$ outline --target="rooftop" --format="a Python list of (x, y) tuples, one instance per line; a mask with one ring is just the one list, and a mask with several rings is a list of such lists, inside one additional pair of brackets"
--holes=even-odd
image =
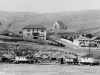
[(28, 25), (22, 29), (34, 29), (32, 28), (41, 29), (47, 29), (41, 25), (36, 25), (30, 24), (32, 25)]
[(100, 59), (100, 56), (95, 54), (87, 54), (81, 57), (85, 58), (83, 57), (91, 58), (95, 58)]
[(81, 36), (76, 39), (78, 40), (96, 40), (97, 38), (100, 39), (97, 37), (93, 37), (90, 39), (86, 37)]
[(0, 32), (0, 34), (5, 34), (14, 33), (12, 31), (8, 30), (4, 30)]
[(65, 26), (62, 21), (57, 21), (57, 22), (59, 25), (61, 29), (65, 28)]
[(76, 39), (78, 40), (89, 40), (89, 38), (81, 36)]

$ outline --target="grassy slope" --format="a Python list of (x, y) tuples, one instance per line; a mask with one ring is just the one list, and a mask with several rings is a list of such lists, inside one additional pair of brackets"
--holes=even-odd
[[(2, 25), (0, 26), (0, 30), (5, 29), (9, 29), (15, 31), (22, 30), (20, 29), (27, 25), (30, 24), (39, 24), (43, 25), (49, 29), (50, 28), (52, 28), (52, 26), (56, 20), (61, 20), (67, 27), (68, 25), (68, 29), (78, 30), (83, 29), (93, 28), (100, 27), (99, 25), (100, 23), (100, 10), (88, 10), (88, 11), (72, 12), (67, 12), (51, 13), (46, 13), (42, 14), (30, 12), (31, 13), (27, 12), (9, 12), (1, 11), (0, 14), (0, 22), (2, 22)], [(8, 27), (10, 23), (12, 24), (10, 25), (12, 26)]]
[[(0, 14), (0, 22), (2, 22), (2, 25), (0, 26), (0, 30), (9, 29), (15, 31), (15, 32), (19, 30), (25, 26), (29, 24), (39, 24), (43, 25), (49, 29), (50, 28), (52, 28), (52, 26), (56, 20), (61, 20), (67, 27), (68, 25), (68, 29), (77, 30), (81, 33), (87, 32), (91, 32), (93, 33), (97, 30), (99, 30), (100, 24), (99, 26), (100, 22), (100, 10), (91, 10), (87, 11), (73, 12), (68, 12), (52, 13), (47, 13), (43, 14), (35, 13), (29, 12), (31, 13), (23, 12), (9, 12), (1, 11)], [(11, 23), (11, 25), (9, 28), (9, 24)], [(71, 46), (69, 49), (72, 50)], [(98, 32), (97, 35), (99, 34)]]

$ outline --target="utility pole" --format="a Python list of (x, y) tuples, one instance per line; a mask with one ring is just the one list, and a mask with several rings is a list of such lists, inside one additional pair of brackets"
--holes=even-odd
[(90, 38), (91, 38), (94, 36), (92, 35), (89, 33), (90, 34), (86, 34), (86, 38), (87, 36), (89, 39), (89, 55), (91, 53), (90, 48)]
[(91, 53), (90, 50), (90, 37), (89, 40), (89, 55)]

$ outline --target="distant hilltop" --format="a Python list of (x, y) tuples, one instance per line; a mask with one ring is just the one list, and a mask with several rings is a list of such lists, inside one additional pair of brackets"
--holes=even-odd
[(44, 26), (48, 29), (51, 29), (53, 24), (56, 22), (54, 21), (62, 21), (67, 28), (73, 30), (77, 30), (79, 31), (84, 30), (84, 32), (86, 28), (86, 30), (88, 29), (99, 28), (100, 26), (100, 10), (85, 10), (87, 11), (83, 11), (67, 12), (51, 13), (45, 13), (39, 14), (41, 13), (27, 12), (12, 12), (0, 11), (0, 30), (8, 29), (16, 32), (17, 31), (21, 30), (24, 27), (30, 24), (34, 24), (39, 25), (39, 24)]

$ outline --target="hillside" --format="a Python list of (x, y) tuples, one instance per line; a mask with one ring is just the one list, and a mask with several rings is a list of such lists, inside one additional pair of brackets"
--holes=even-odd
[[(89, 28), (92, 31), (94, 31), (94, 28), (96, 28), (100, 27), (100, 10), (87, 10), (85, 11), (81, 11), (77, 12), (79, 11), (71, 12), (66, 12), (50, 13), (43, 13), (39, 14), (41, 13), (27, 12), (12, 12), (0, 11), (0, 30), (9, 29), (13, 31), (18, 31), (25, 26), (29, 24), (40, 24), (48, 28), (48, 29), (52, 28), (52, 26), (56, 20), (60, 20), (67, 26), (68, 26), (69, 31), (70, 29), (75, 30), (82, 30), (79, 32), (83, 32), (85, 31)], [(85, 28), (86, 30), (84, 30)]]

